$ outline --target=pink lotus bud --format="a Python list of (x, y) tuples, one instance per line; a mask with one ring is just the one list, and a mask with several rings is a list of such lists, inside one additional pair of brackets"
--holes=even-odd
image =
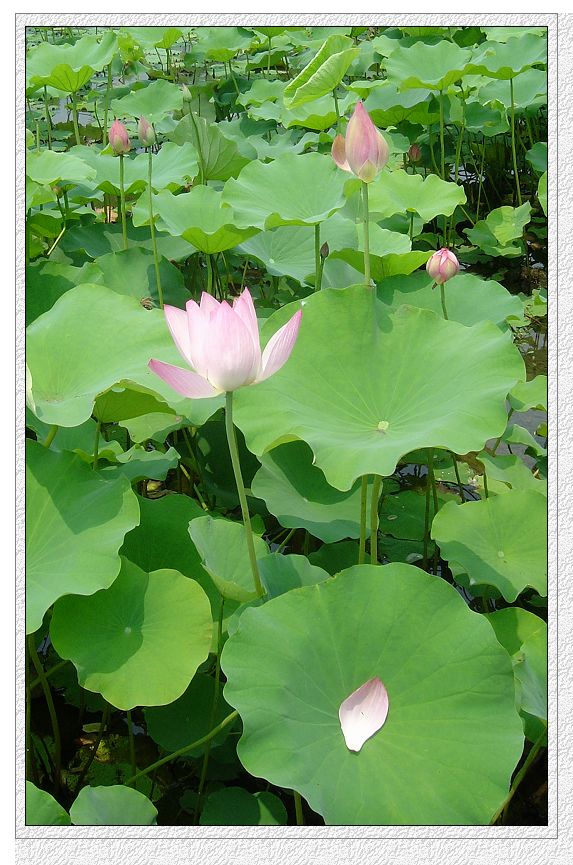
[(443, 284), (452, 277), (456, 276), (460, 268), (458, 260), (452, 251), (442, 248), (433, 254), (427, 262), (426, 269), (429, 275), (436, 284)]
[(121, 155), (127, 153), (131, 148), (131, 146), (126, 128), (120, 121), (116, 119), (110, 128), (108, 138), (115, 155)]
[(220, 302), (204, 291), (199, 304), (192, 300), (187, 301), (186, 310), (166, 305), (164, 311), (168, 327), (179, 352), (192, 369), (185, 369), (154, 359), (149, 361), (150, 369), (185, 397), (196, 399), (210, 397), (263, 381), (279, 370), (288, 360), (296, 342), (302, 314), (300, 309), (271, 338), (261, 352), (256, 312), (249, 290), (245, 289), (233, 302), (232, 308), (226, 301)]
[(339, 710), (339, 718), (343, 735), (348, 749), (356, 752), (360, 751), (364, 743), (384, 725), (387, 717), (389, 706), (388, 694), (383, 683), (378, 677), (374, 677), (362, 685), (345, 699), (341, 704)]
[(333, 143), (331, 153), (336, 164), (342, 169), (353, 173), (366, 183), (371, 182), (388, 161), (389, 149), (386, 140), (375, 126), (360, 100), (348, 124), (345, 137), (337, 135)]
[(408, 151), (408, 157), (410, 162), (415, 163), (420, 161), (422, 155), (420, 147), (417, 143), (413, 143), (410, 147)]
[(156, 135), (153, 126), (149, 123), (145, 117), (141, 117), (138, 124), (138, 134), (141, 144), (145, 147), (149, 147), (155, 143), (156, 139)]

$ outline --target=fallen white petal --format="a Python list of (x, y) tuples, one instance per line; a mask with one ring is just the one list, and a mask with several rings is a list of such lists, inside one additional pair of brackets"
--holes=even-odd
[(350, 750), (358, 752), (366, 741), (384, 725), (387, 717), (389, 706), (388, 694), (384, 685), (378, 677), (374, 677), (365, 683), (352, 693), (341, 703), (339, 710), (339, 717), (342, 731), (347, 746)]

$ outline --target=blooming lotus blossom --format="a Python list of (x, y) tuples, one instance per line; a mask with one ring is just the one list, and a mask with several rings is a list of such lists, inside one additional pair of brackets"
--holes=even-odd
[(334, 140), (331, 151), (332, 156), (337, 165), (343, 170), (353, 173), (366, 183), (371, 182), (388, 161), (389, 151), (387, 142), (373, 123), (362, 102), (359, 101), (348, 124), (345, 137), (341, 135), (337, 135)]
[(459, 263), (454, 253), (444, 247), (433, 254), (426, 264), (426, 270), (435, 283), (440, 285), (456, 275), (459, 271)]
[(122, 155), (128, 152), (131, 148), (131, 146), (127, 131), (125, 127), (120, 121), (116, 119), (110, 128), (108, 137), (109, 139), (109, 143), (113, 150), (115, 155)]
[(156, 140), (156, 136), (154, 128), (145, 117), (142, 116), (139, 121), (138, 126), (138, 136), (142, 145), (148, 147), (154, 144)]
[(298, 310), (291, 319), (273, 335), (261, 353), (256, 313), (249, 290), (245, 289), (231, 307), (226, 301), (220, 302), (203, 291), (199, 305), (193, 300), (187, 301), (186, 311), (166, 304), (164, 311), (168, 326), (179, 352), (192, 369), (184, 369), (155, 359), (149, 360), (149, 367), (175, 390), (186, 397), (195, 399), (211, 397), (265, 380), (279, 370), (289, 358), (297, 338), (302, 312)]
[(339, 709), (339, 719), (346, 744), (349, 750), (359, 752), (365, 742), (383, 726), (387, 717), (389, 706), (388, 694), (384, 685), (378, 677), (374, 677), (362, 685), (343, 701)]

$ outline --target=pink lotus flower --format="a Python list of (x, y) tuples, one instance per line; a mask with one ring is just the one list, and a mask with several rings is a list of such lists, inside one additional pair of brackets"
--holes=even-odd
[(203, 291), (199, 305), (193, 299), (187, 302), (185, 311), (166, 304), (164, 311), (168, 326), (179, 352), (193, 370), (185, 369), (154, 359), (149, 361), (149, 367), (175, 390), (186, 397), (195, 399), (211, 397), (265, 380), (279, 370), (289, 358), (297, 338), (302, 312), (298, 310), (291, 319), (273, 335), (261, 353), (258, 328), (255, 309), (249, 290), (245, 289), (233, 302), (232, 308), (226, 301), (220, 302)]
[(349, 750), (359, 752), (365, 742), (383, 726), (387, 717), (389, 706), (388, 694), (384, 685), (378, 677), (374, 677), (361, 686), (342, 702), (339, 709), (339, 719), (346, 744)]
[(131, 146), (127, 131), (125, 127), (120, 121), (116, 119), (110, 128), (108, 137), (109, 139), (109, 143), (113, 150), (115, 155), (122, 155), (128, 152), (131, 148)]
[(454, 253), (444, 247), (433, 254), (426, 264), (426, 271), (436, 284), (440, 285), (456, 275), (459, 271), (459, 263)]
[(345, 137), (337, 135), (334, 140), (331, 151), (332, 156), (337, 165), (344, 170), (353, 173), (366, 183), (371, 182), (388, 161), (389, 151), (387, 142), (373, 123), (362, 102), (359, 101), (348, 124)]
[(148, 147), (154, 144), (156, 140), (156, 136), (154, 128), (143, 115), (138, 122), (138, 136), (142, 145)]

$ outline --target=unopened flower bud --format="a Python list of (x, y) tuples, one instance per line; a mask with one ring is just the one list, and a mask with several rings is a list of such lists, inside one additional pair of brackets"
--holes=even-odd
[(183, 84), (182, 83), (181, 88), (183, 96), (183, 100), (186, 102), (191, 102), (192, 100), (192, 95), (187, 85)]
[(128, 152), (131, 148), (131, 146), (126, 128), (117, 118), (113, 123), (109, 131), (109, 143), (115, 155), (122, 155)]
[(331, 151), (333, 159), (341, 169), (353, 173), (367, 184), (372, 181), (386, 164), (389, 157), (389, 150), (387, 142), (372, 121), (361, 101), (359, 101), (348, 124), (345, 137), (337, 135), (334, 140)]
[(459, 263), (454, 253), (444, 247), (433, 254), (427, 262), (426, 267), (427, 272), (436, 284), (442, 284), (456, 275), (459, 271)]
[(156, 136), (154, 128), (147, 120), (145, 117), (141, 117), (138, 124), (138, 134), (141, 144), (145, 147), (150, 147), (156, 142)]
[(327, 242), (324, 242), (320, 248), (320, 255), (322, 259), (326, 259), (328, 257), (329, 253), (329, 246)]
[(420, 147), (417, 143), (413, 143), (410, 147), (408, 151), (408, 157), (410, 162), (415, 163), (420, 161), (422, 155)]

